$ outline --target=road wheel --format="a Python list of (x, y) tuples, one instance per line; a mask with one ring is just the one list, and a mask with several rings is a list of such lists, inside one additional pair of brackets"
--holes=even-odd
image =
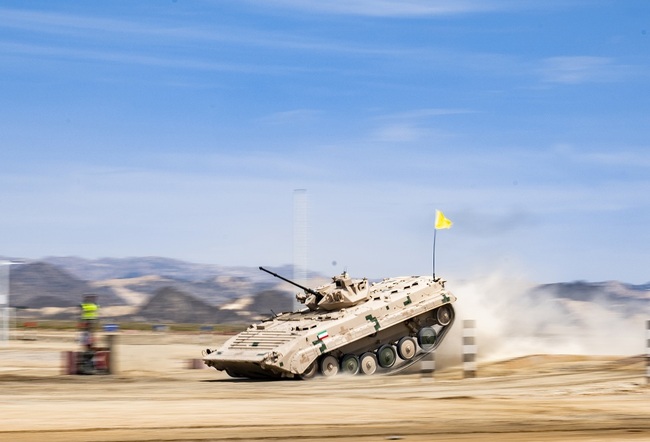
[(317, 361), (313, 361), (307, 368), (303, 373), (299, 375), (299, 378), (303, 380), (307, 380), (313, 378), (316, 374), (318, 370), (318, 366)]
[(377, 351), (377, 357), (379, 365), (384, 368), (390, 368), (395, 364), (397, 356), (394, 347), (391, 345), (385, 344), (380, 347)]
[(346, 374), (355, 375), (359, 373), (360, 369), (360, 359), (355, 355), (351, 354), (347, 354), (342, 358), (341, 367), (341, 371)]
[(377, 358), (374, 353), (370, 352), (365, 352), (360, 358), (360, 370), (363, 374), (367, 375), (371, 375), (375, 373), (377, 369), (378, 364), (377, 362)]
[(435, 331), (432, 327), (424, 327), (419, 330), (417, 335), (418, 343), (422, 349), (427, 350), (433, 347), (434, 344), (436, 343), (437, 335)]
[(328, 355), (323, 357), (320, 364), (320, 368), (321, 372), (324, 376), (329, 377), (335, 376), (338, 372), (339, 368), (339, 362), (337, 358), (332, 355)]
[(450, 308), (447, 306), (440, 306), (436, 311), (436, 320), (439, 325), (444, 326), (448, 325), (451, 321), (452, 316)]
[(411, 337), (406, 336), (401, 338), (398, 342), (396, 346), (398, 356), (405, 361), (410, 360), (414, 357), (417, 351), (417, 346), (415, 342)]

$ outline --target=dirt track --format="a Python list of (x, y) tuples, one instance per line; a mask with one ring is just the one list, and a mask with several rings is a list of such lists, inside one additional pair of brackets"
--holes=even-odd
[[(182, 355), (196, 358), (197, 345), (179, 343), (148, 345), (122, 345), (121, 373), (114, 376), (64, 376), (59, 374), (58, 351), (68, 343), (44, 342), (11, 343), (10, 348), (0, 349), (0, 406), (1, 412), (0, 441), (132, 441), (267, 440), (352, 441), (397, 440), (420, 441), (472, 441), (476, 440), (529, 441), (571, 440), (579, 441), (626, 440), (650, 440), (650, 389), (645, 382), (643, 361), (639, 358), (533, 356), (479, 367), (479, 378), (463, 380), (459, 368), (448, 368), (437, 374), (436, 380), (423, 379), (417, 374), (389, 377), (339, 377), (306, 381), (267, 382), (235, 380), (213, 370), (188, 370)], [(137, 353), (137, 369), (128, 368)], [(24, 356), (25, 367), (16, 367)]]

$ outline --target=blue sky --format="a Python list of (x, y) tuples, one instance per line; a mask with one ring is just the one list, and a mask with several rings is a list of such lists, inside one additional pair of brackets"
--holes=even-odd
[(345, 268), (354, 276), (375, 277), (430, 273), (434, 210), (442, 209), (455, 226), (437, 234), (437, 273), (450, 278), (471, 278), (497, 271), (542, 282), (616, 279), (632, 283), (650, 282), (650, 4), (645, 1), (516, 1), (500, 0), (398, 1), (382, 0), (309, 2), (296, 0), (176, 1), (4, 1), (0, 7), (0, 232), (0, 255), (27, 258), (75, 255), (88, 258), (156, 255), (218, 265), (279, 265), (292, 262), (294, 189), (308, 189), (308, 268), (331, 275)]

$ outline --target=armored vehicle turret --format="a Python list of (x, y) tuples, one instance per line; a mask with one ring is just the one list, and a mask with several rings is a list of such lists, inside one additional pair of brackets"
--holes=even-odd
[(332, 278), (332, 282), (313, 289), (303, 286), (261, 267), (260, 269), (302, 289), (295, 297), (307, 308), (293, 312), (281, 313), (261, 322), (250, 325), (248, 329), (230, 339), (219, 349), (206, 349), (203, 353), (203, 362), (234, 377), (265, 378), (290, 378), (309, 379), (319, 372), (325, 376), (333, 376), (340, 372), (352, 375), (382, 373), (393, 374), (403, 370), (419, 360), (427, 353), (437, 348), (453, 324), (455, 296), (445, 288), (445, 281), (428, 276), (394, 277), (371, 283), (366, 279), (351, 279), (346, 272)]

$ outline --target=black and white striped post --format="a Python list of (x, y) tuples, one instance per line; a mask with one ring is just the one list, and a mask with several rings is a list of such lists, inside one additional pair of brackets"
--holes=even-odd
[(650, 320), (647, 320), (646, 327), (646, 353), (645, 357), (646, 361), (646, 380), (649, 385), (650, 383)]
[(463, 320), (463, 378), (475, 378), (477, 372), (476, 353), (477, 355), (476, 332), (476, 320)]
[(420, 362), (420, 372), (422, 380), (433, 380), (435, 373), (435, 351), (430, 351), (432, 352), (426, 354)]

